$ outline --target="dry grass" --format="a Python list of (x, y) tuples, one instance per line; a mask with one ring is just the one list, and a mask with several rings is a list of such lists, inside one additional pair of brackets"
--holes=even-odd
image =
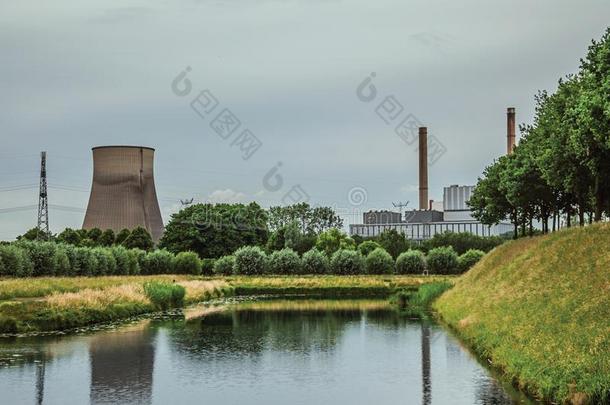
[(97, 309), (101, 310), (111, 305), (119, 303), (124, 304), (128, 303), (131, 304), (135, 303), (144, 305), (151, 304), (145, 295), (141, 284), (130, 283), (122, 285), (109, 287), (104, 289), (95, 289), (89, 288), (81, 290), (77, 292), (63, 293), (54, 293), (46, 299), (47, 304), (54, 309), (71, 309), (75, 308), (84, 309)]
[(185, 302), (188, 303), (200, 302), (211, 298), (223, 296), (223, 292), (227, 292), (230, 288), (229, 284), (223, 280), (191, 280), (187, 281), (181, 281), (177, 283), (186, 289)]

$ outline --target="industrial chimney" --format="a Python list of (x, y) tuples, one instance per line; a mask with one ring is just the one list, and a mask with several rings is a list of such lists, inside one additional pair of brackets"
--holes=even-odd
[(144, 228), (151, 234), (153, 241), (157, 244), (163, 233), (164, 229), (155, 189), (153, 170), (154, 149), (146, 147), (134, 146), (101, 146), (92, 149), (94, 162), (92, 187), (89, 201), (82, 229), (98, 228), (103, 230), (111, 229), (117, 232), (125, 228), (133, 229), (139, 226)]
[(515, 133), (515, 108), (509, 107), (507, 110), (507, 154), (511, 154), (515, 146), (515, 142), (516, 138)]
[(427, 127), (420, 127), (419, 130), (419, 210), (427, 210), (429, 202), (428, 197), (428, 167), (427, 134)]

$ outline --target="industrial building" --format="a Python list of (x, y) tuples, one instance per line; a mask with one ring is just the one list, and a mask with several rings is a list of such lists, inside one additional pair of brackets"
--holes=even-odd
[[(363, 224), (350, 224), (350, 234), (365, 237), (375, 237), (387, 230), (393, 229), (404, 234), (408, 239), (420, 241), (432, 238), (434, 235), (446, 232), (468, 232), (481, 236), (496, 236), (513, 231), (513, 225), (507, 222), (489, 226), (476, 220), (467, 204), (474, 190), (474, 186), (467, 185), (463, 186), (455, 185), (444, 187), (442, 203), (428, 199), (427, 127), (420, 127), (419, 132), (419, 210), (407, 210), (404, 214), (387, 210), (375, 211), (370, 211), (363, 214)], [(515, 108), (507, 108), (507, 154), (511, 154), (515, 146)]]
[(116, 232), (126, 228), (131, 229), (142, 227), (150, 233), (154, 242), (158, 242), (164, 232), (164, 228), (156, 193), (153, 168), (154, 164), (154, 149), (140, 146), (101, 146), (92, 148), (93, 158), (93, 178), (91, 192), (83, 225), (83, 229), (99, 228), (103, 230), (110, 229)]

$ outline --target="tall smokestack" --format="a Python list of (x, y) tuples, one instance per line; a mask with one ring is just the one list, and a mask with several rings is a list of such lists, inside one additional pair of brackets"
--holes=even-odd
[(428, 173), (427, 128), (425, 127), (420, 127), (419, 130), (419, 210), (427, 210), (429, 202), (428, 197)]
[(146, 229), (151, 235), (154, 242), (158, 242), (163, 233), (164, 229), (155, 189), (153, 170), (154, 149), (146, 147), (134, 146), (103, 146), (93, 148), (93, 179), (90, 197), (82, 229), (98, 228), (102, 230), (111, 229), (117, 232), (125, 228), (132, 229), (140, 226)]
[(516, 140), (515, 131), (515, 108), (509, 107), (507, 110), (507, 154), (511, 154), (515, 146), (515, 138)]

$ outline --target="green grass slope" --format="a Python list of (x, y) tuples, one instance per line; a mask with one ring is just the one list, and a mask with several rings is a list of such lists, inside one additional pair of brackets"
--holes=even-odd
[(487, 358), (496, 367), (501, 369), (519, 385), (537, 397), (560, 402), (580, 404), (606, 402), (610, 401), (610, 224), (564, 230), (550, 235), (513, 241), (496, 248), (456, 282), (455, 286), (435, 302), (434, 307), (442, 318), (479, 354)]

